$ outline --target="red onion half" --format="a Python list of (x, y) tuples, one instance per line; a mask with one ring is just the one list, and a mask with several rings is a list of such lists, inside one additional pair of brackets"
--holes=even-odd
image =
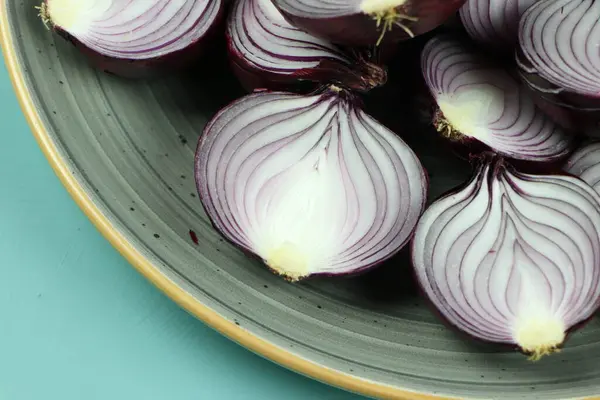
[(355, 46), (370, 46), (386, 42), (395, 42), (408, 39), (417, 35), (428, 32), (442, 24), (458, 10), (465, 0), (308, 0), (273, 0), (273, 2), (290, 21), (297, 26), (307, 31), (335, 42)]
[(302, 81), (310, 81), (319, 83), (331, 83), (360, 91), (367, 91), (386, 82), (387, 74), (385, 69), (368, 61), (357, 52), (347, 52), (333, 44), (303, 31), (287, 22), (270, 0), (236, 0), (228, 21), (227, 34), (229, 55), (234, 71), (244, 86), (250, 91), (256, 88), (285, 89)]
[(145, 77), (187, 66), (198, 58), (202, 49), (212, 37), (213, 29), (221, 19), (223, 4), (222, 0), (130, 0), (126, 1), (108, 0), (45, 0), (40, 8), (40, 15), (46, 24), (53, 27), (56, 32), (71, 42), (101, 69), (118, 75), (130, 77)]
[(282, 92), (258, 92), (244, 97), (221, 110), (207, 126), (198, 144), (195, 165), (197, 187), (204, 207), (217, 230), (232, 243), (264, 260), (271, 270), (293, 282), (314, 275), (335, 275), (355, 273), (377, 265), (399, 251), (410, 238), (425, 205), (427, 185), (425, 172), (415, 154), (399, 137), (362, 111), (354, 96), (333, 86), (320, 93), (306, 96)]
[(412, 245), (412, 256), (418, 279), (426, 294), (444, 318), (461, 330), (481, 340), (518, 346), (534, 360), (553, 352), (562, 345), (568, 332), (580, 326), (591, 317), (600, 303), (600, 196), (580, 179), (571, 176), (522, 174), (515, 171), (500, 158), (487, 156), (482, 162), (470, 183), (433, 203), (423, 215), (416, 229)]
[(598, 193), (600, 193), (600, 142), (592, 142), (582, 147), (572, 154), (566, 163), (565, 170), (570, 173), (581, 178), (593, 188)]
[(520, 50), (516, 57), (524, 80), (533, 88), (548, 98), (562, 105), (582, 110), (600, 110), (600, 0), (540, 0), (526, 11), (521, 19), (519, 32)]
[(514, 49), (514, 45), (518, 42), (518, 37), (519, 21), (521, 16), (529, 6), (530, 6), (539, 0), (468, 0), (461, 8), (459, 13), (461, 22), (469, 35), (478, 42), (490, 45), (495, 49), (500, 48)]
[(502, 69), (490, 64), (487, 59), (477, 52), (469, 45), (450, 35), (441, 35), (431, 39), (423, 49), (421, 63), (424, 79), (439, 107), (434, 118), (434, 125), (441, 134), (455, 140), (475, 140), (506, 156), (519, 160), (551, 162), (563, 158), (573, 149), (573, 138), (543, 112), (537, 105), (529, 91)]

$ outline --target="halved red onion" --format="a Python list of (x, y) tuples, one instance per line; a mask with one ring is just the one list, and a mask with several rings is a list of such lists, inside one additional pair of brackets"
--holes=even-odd
[(434, 202), (423, 215), (417, 227), (412, 244), (412, 256), (418, 279), (425, 293), (444, 318), (457, 328), (481, 340), (518, 346), (534, 360), (557, 350), (564, 342), (567, 334), (591, 317), (600, 304), (600, 196), (583, 181), (573, 176), (551, 175), (532, 175), (516, 172), (502, 158), (486, 155), (471, 181), (465, 186)]
[(504, 70), (489, 63), (489, 61), (470, 46), (456, 37), (448, 35), (439, 35), (428, 42), (422, 52), (422, 70), (426, 83), (437, 102), (438, 108), (435, 116), (434, 125), (441, 134), (455, 140), (475, 140), (506, 156), (519, 160), (548, 162), (560, 159), (569, 153), (573, 146), (573, 138), (543, 112), (537, 105), (530, 92)]
[(484, 44), (491, 45), (493, 49), (513, 49), (518, 40), (519, 19), (526, 9), (539, 0), (467, 0), (465, 4), (461, 7), (459, 14), (463, 25), (468, 34), (476, 41)]
[(539, 0), (524, 13), (520, 23), (519, 38), (520, 46), (517, 59), (523, 79), (533, 88), (554, 101), (565, 106), (582, 110), (600, 110), (600, 2), (596, 0)]
[(458, 10), (465, 0), (302, 0), (272, 0), (284, 15), (295, 25), (318, 36), (326, 38), (336, 43), (358, 46), (370, 46), (386, 42), (398, 42), (428, 32), (442, 24)]
[(40, 15), (45, 23), (76, 46), (81, 51), (86, 54), (95, 65), (108, 72), (127, 77), (144, 77), (185, 67), (197, 60), (203, 48), (213, 36), (213, 29), (221, 19), (223, 4), (223, 0), (186, 0), (172, 1), (150, 0), (45, 0), (40, 7)]
[(593, 188), (598, 193), (600, 193), (600, 142), (595, 141), (582, 147), (573, 153), (567, 161), (565, 166), (565, 170), (570, 173), (581, 178)]
[(244, 97), (221, 110), (207, 126), (199, 141), (195, 164), (195, 175), (198, 189), (204, 208), (218, 231), (235, 245), (260, 257), (275, 272), (294, 282), (312, 275), (335, 275), (355, 273), (375, 266), (398, 252), (409, 239), (424, 207), (427, 189), (426, 175), (416, 155), (399, 137), (361, 110), (355, 97), (349, 93), (332, 86), (318, 94), (302, 95), (280, 92), (258, 92)]
[(368, 61), (358, 51), (350, 52), (295, 27), (288, 22), (273, 4), (271, 0), (236, 0), (228, 20), (227, 33), (229, 55), (234, 71), (244, 86), (250, 91), (255, 88), (284, 89), (297, 84), (301, 81), (309, 81), (319, 83), (332, 83), (360, 91), (367, 91), (386, 82), (387, 74), (384, 68)]

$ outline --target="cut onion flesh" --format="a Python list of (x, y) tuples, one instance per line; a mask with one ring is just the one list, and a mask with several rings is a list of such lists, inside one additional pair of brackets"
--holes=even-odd
[(199, 141), (196, 156), (196, 182), (204, 208), (217, 230), (235, 245), (258, 256), (276, 273), (294, 282), (312, 275), (337, 275), (357, 273), (379, 264), (399, 251), (410, 238), (425, 204), (427, 188), (425, 172), (413, 151), (397, 136), (360, 109), (354, 96), (332, 85), (319, 93), (306, 96), (282, 92), (258, 92), (242, 98), (220, 111), (208, 125)]
[(524, 13), (520, 21), (519, 34), (520, 46), (517, 59), (523, 79), (534, 89), (561, 105), (585, 111), (600, 110), (600, 0), (539, 0)]
[[(175, 55), (182, 60), (168, 60), (170, 65), (180, 65), (183, 59), (194, 59), (208, 34), (220, 19), (223, 4), (222, 0), (181, 0), (173, 1), (151, 0), (131, 0), (127, 1), (109, 0), (46, 0), (40, 8), (40, 15), (46, 24), (50, 25), (95, 59), (105, 69), (120, 75), (128, 75), (125, 63), (132, 64), (131, 68), (151, 70), (154, 64), (159, 64), (169, 56)], [(114, 62), (102, 62), (102, 57)], [(187, 51), (191, 54), (182, 54)]]
[(457, 37), (449, 35), (439, 35), (429, 40), (422, 52), (422, 70), (426, 83), (438, 106), (434, 121), (435, 128), (443, 135), (455, 140), (475, 140), (508, 157), (520, 160), (550, 162), (559, 160), (569, 154), (573, 147), (574, 138), (542, 111), (529, 91), (503, 69), (489, 64), (486, 58), (469, 45)]
[(412, 244), (412, 256), (418, 279), (425, 293), (444, 318), (457, 328), (481, 340), (517, 346), (534, 359), (553, 352), (561, 346), (568, 332), (590, 318), (598, 307), (600, 296), (600, 196), (582, 180), (568, 175), (532, 175), (515, 172), (502, 158), (485, 155), (472, 180), (465, 186), (434, 202), (423, 215), (417, 227)]
[(461, 7), (459, 14), (462, 23), (469, 36), (478, 42), (489, 45), (495, 50), (499, 48), (503, 49), (506, 48), (514, 50), (514, 46), (518, 41), (519, 20), (525, 10), (539, 0), (467, 0), (465, 4)]
[(392, 43), (407, 39), (428, 32), (442, 24), (456, 12), (465, 0), (348, 0), (344, 1), (334, 0), (273, 0), (273, 2), (290, 21), (297, 26), (318, 36), (326, 38), (334, 42), (354, 46), (369, 46), (378, 45), (383, 42)]
[(270, 0), (236, 0), (228, 20), (227, 33), (229, 55), (234, 71), (246, 89), (251, 90), (258, 88), (277, 89), (287, 89), (298, 85), (299, 81), (307, 81), (324, 84), (330, 83), (363, 92), (384, 84), (387, 79), (387, 73), (384, 68), (366, 60), (370, 56), (360, 51), (346, 51), (324, 39), (319, 38), (304, 31), (287, 22)]
[(600, 193), (600, 142), (595, 141), (582, 147), (573, 153), (567, 161), (565, 168), (566, 171), (580, 178), (590, 185), (597, 193)]

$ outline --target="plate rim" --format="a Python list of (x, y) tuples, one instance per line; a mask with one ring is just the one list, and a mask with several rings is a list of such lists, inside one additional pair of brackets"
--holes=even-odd
[(33, 134), (35, 139), (54, 172), (75, 202), (102, 235), (138, 272), (182, 308), (221, 334), (249, 350), (286, 368), (329, 385), (371, 397), (408, 400), (441, 400), (446, 398), (428, 394), (415, 392), (363, 379), (307, 360), (254, 335), (210, 309), (169, 279), (138, 250), (110, 221), (108, 217), (94, 203), (76, 177), (71, 174), (66, 163), (42, 121), (41, 116), (25, 83), (25, 73), (18, 64), (17, 51), (13, 43), (7, 4), (8, 0), (0, 2), (0, 46), (3, 52), (5, 64), (14, 90), (22, 111)]

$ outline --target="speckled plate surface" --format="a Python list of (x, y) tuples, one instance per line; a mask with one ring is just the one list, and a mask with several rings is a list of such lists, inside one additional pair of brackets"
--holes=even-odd
[[(196, 195), (192, 174), (195, 143), (207, 119), (220, 107), (241, 93), (232, 77), (219, 67), (181, 77), (148, 82), (125, 81), (92, 69), (72, 47), (49, 32), (38, 19), (32, 2), (3, 0), (0, 7), (3, 50), (22, 106), (43, 151), (71, 194), (105, 236), (143, 274), (186, 309), (232, 339), (281, 364), (325, 382), (375, 397), (413, 399), (433, 399), (441, 396), (466, 398), (559, 399), (600, 395), (600, 321), (595, 319), (582, 331), (574, 335), (562, 352), (534, 364), (506, 349), (470, 342), (443, 326), (426, 307), (417, 294), (405, 253), (364, 276), (342, 279), (318, 279), (299, 284), (287, 283), (221, 240), (207, 220)], [(418, 152), (431, 175), (432, 197), (461, 182), (469, 173), (468, 165), (443, 151), (432, 135), (414, 131), (404, 137)], [(200, 244), (193, 244), (189, 231), (195, 232)]]

